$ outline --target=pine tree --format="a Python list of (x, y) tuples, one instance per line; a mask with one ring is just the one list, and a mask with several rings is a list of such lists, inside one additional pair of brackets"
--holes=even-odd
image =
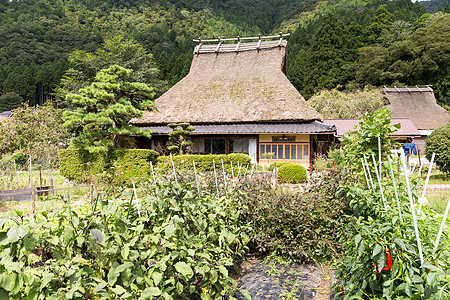
[(376, 11), (371, 23), (367, 28), (367, 31), (369, 42), (374, 43), (378, 42), (384, 30), (388, 30), (393, 27), (393, 21), (392, 16), (383, 4)]
[(128, 122), (133, 118), (141, 118), (144, 112), (154, 107), (152, 99), (154, 95), (153, 88), (143, 83), (127, 81), (133, 70), (114, 65), (97, 73), (95, 80), (90, 86), (81, 89), (75, 93), (70, 93), (66, 96), (79, 107), (73, 111), (65, 111), (63, 117), (65, 122), (64, 126), (76, 134), (76, 137), (72, 139), (72, 145), (78, 148), (85, 148), (92, 152), (105, 150), (109, 148), (121, 148), (121, 136), (139, 135), (143, 136), (150, 137), (150, 133), (132, 125)]

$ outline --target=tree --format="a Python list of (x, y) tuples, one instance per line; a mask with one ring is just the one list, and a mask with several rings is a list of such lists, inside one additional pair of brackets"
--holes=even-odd
[(435, 162), (438, 167), (442, 172), (446, 173), (450, 173), (450, 124), (442, 127), (435, 130), (427, 137), (425, 146), (426, 156), (427, 160), (431, 160), (432, 153), (435, 153)]
[(193, 145), (190, 136), (191, 132), (195, 130), (195, 127), (190, 125), (189, 123), (173, 123), (166, 125), (173, 130), (169, 133), (169, 140), (171, 144), (168, 148), (172, 154), (177, 154), (182, 155), (187, 153), (189, 148)]
[(308, 56), (308, 61), (305, 81), (304, 96), (308, 98), (312, 96), (316, 90), (327, 89), (335, 88), (338, 84), (342, 83), (345, 74), (341, 67), (344, 63), (346, 52), (344, 40), (345, 26), (342, 22), (331, 14), (327, 14), (323, 24), (314, 37)]
[(20, 106), (23, 101), (24, 101), (22, 97), (13, 92), (9, 92), (11, 93), (7, 93), (0, 96), (0, 112), (5, 111), (9, 111), (16, 108)]
[(62, 126), (62, 111), (57, 109), (50, 103), (46, 103), (44, 106), (32, 107), (25, 105), (14, 109), (11, 118), (0, 120), (0, 152), (10, 154), (18, 152), (22, 152), (27, 154), (38, 160), (46, 160), (50, 158), (56, 158), (58, 155), (58, 150), (67, 146), (68, 142), (68, 133)]
[(339, 119), (360, 118), (366, 113), (372, 113), (381, 107), (386, 104), (380, 89), (371, 88), (367, 86), (363, 91), (359, 90), (351, 92), (343, 92), (335, 89), (331, 90), (324, 90), (314, 96), (307, 102), (327, 119)]
[(376, 11), (371, 23), (367, 28), (368, 37), (370, 42), (374, 43), (378, 42), (383, 32), (383, 31), (391, 29), (393, 27), (393, 23), (392, 16), (388, 11), (384, 5), (381, 5)]
[(56, 92), (57, 100), (62, 102), (64, 106), (71, 106), (70, 103), (64, 103), (68, 99), (66, 95), (79, 89), (89, 86), (94, 80), (96, 75), (100, 70), (105, 69), (113, 65), (117, 65), (134, 71), (129, 76), (130, 81), (144, 83), (154, 87), (154, 92), (159, 93), (165, 89), (165, 83), (158, 78), (158, 70), (152, 54), (147, 53), (143, 46), (131, 39), (126, 39), (120, 36), (116, 36), (106, 40), (103, 46), (94, 53), (78, 50), (71, 53), (69, 57), (69, 62), (71, 66), (64, 76)]
[(133, 70), (114, 65), (106, 69), (102, 69), (95, 77), (95, 81), (85, 88), (81, 88), (77, 92), (69, 93), (66, 98), (78, 106), (74, 111), (65, 111), (63, 115), (64, 127), (68, 128), (71, 132), (75, 134), (71, 142), (72, 146), (78, 148), (85, 148), (92, 152), (105, 150), (109, 148), (121, 148), (121, 136), (137, 135), (151, 137), (150, 131), (146, 131), (134, 126), (129, 123), (132, 118), (137, 118), (142, 117), (143, 113), (154, 108), (153, 99), (154, 94), (153, 89), (144, 83), (129, 81)]
[(359, 125), (359, 129), (355, 131), (350, 131), (343, 136), (341, 143), (344, 157), (350, 164), (349, 168), (356, 170), (361, 170), (361, 159), (365, 153), (369, 159), (372, 154), (377, 155), (378, 153), (378, 137), (381, 137), (381, 152), (384, 157), (389, 155), (393, 147), (397, 147), (398, 143), (393, 140), (389, 135), (401, 128), (399, 124), (390, 126), (391, 118), (391, 112), (389, 108), (382, 108), (371, 114), (366, 113), (363, 117)]

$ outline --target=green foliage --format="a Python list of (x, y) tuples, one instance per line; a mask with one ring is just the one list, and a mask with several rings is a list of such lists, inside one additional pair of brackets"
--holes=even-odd
[(9, 92), (0, 96), (0, 112), (6, 111), (10, 111), (20, 106), (24, 99), (17, 94), (13, 92)]
[(106, 175), (112, 176), (113, 183), (129, 183), (130, 179), (136, 182), (142, 181), (149, 177), (151, 173), (151, 162), (154, 166), (160, 154), (155, 151), (144, 149), (111, 149), (106, 152), (96, 152), (92, 153), (84, 149), (64, 149), (59, 152), (60, 173), (65, 177), (80, 182), (89, 181), (90, 175), (97, 176), (106, 173)]
[(313, 186), (310, 190), (304, 193), (289, 193), (273, 190), (269, 182), (264, 181), (257, 184), (250, 182), (244, 183), (241, 188), (245, 193), (242, 197), (242, 201), (248, 208), (247, 217), (255, 232), (251, 239), (250, 249), (258, 255), (268, 255), (275, 254), (297, 262), (315, 262), (319, 260), (328, 260), (338, 257), (342, 250), (342, 244), (340, 239), (349, 220), (348, 203), (340, 192), (340, 186), (345, 184), (350, 177), (345, 175), (339, 170), (335, 170), (324, 175), (322, 185)]
[(195, 165), (197, 172), (209, 172), (214, 170), (214, 164), (217, 171), (218, 170), (222, 170), (222, 160), (224, 164), (225, 171), (229, 173), (231, 172), (231, 164), (233, 164), (233, 172), (237, 172), (239, 168), (238, 164), (243, 168), (249, 166), (251, 163), (251, 159), (248, 155), (244, 154), (236, 153), (225, 155), (217, 155), (213, 154), (209, 155), (183, 155), (173, 156), (171, 161), (171, 158), (167, 156), (160, 156), (158, 159), (158, 167), (167, 170), (172, 170), (172, 159), (175, 166), (178, 171), (189, 170), (193, 170), (193, 163), (195, 160)]
[(381, 150), (383, 159), (387, 157), (390, 153), (391, 149), (396, 148), (399, 146), (389, 135), (401, 128), (399, 124), (391, 125), (391, 114), (390, 109), (387, 107), (378, 110), (371, 114), (366, 113), (359, 125), (359, 129), (355, 131), (351, 131), (345, 134), (341, 142), (344, 159), (348, 168), (355, 170), (362, 170), (361, 160), (365, 154), (367, 158), (370, 161), (373, 153), (378, 159), (378, 138), (381, 137)]
[(275, 167), (275, 164), (277, 168), (281, 168), (280, 167), (287, 164), (292, 164), (288, 162), (273, 162), (271, 163), (270, 163), (269, 167), (269, 171), (272, 172)]
[(51, 103), (46, 104), (48, 105), (40, 106), (35, 108), (24, 105), (15, 109), (11, 118), (5, 119), (0, 119), (0, 152), (11, 154), (16, 152), (25, 153), (29, 156), (31, 155), (33, 159), (46, 160), (54, 159), (57, 155), (58, 150), (67, 146), (68, 142), (68, 132), (62, 126), (61, 116), (62, 112), (53, 107)]
[(425, 150), (426, 152), (426, 158), (430, 161), (433, 153), (435, 153), (435, 163), (442, 172), (446, 173), (450, 173), (450, 124), (446, 125), (433, 131), (432, 134), (427, 137)]
[(173, 123), (166, 125), (173, 130), (169, 134), (169, 139), (171, 146), (168, 147), (172, 154), (178, 154), (180, 155), (187, 154), (192, 144), (190, 137), (191, 132), (195, 130), (195, 127), (190, 125), (189, 123)]
[[(433, 211), (423, 206), (421, 215), (417, 214), (418, 205), (411, 205), (406, 189), (404, 175), (399, 176), (394, 168), (392, 172), (394, 177), (384, 177), (381, 181), (384, 195), (384, 200), (381, 196), (380, 189), (376, 188), (374, 192), (364, 187), (364, 176), (358, 176), (358, 180), (344, 186), (342, 191), (349, 201), (350, 207), (355, 214), (355, 222), (349, 223), (346, 230), (345, 255), (338, 264), (337, 281), (335, 287), (343, 299), (361, 298), (366, 299), (448, 299), (450, 294), (449, 286), (450, 282), (449, 247), (448, 238), (442, 238), (436, 252), (434, 250), (436, 236), (439, 224), (439, 216)], [(419, 249), (415, 234), (411, 209), (415, 210), (424, 262), (419, 259)], [(411, 185), (413, 189), (411, 202), (417, 203), (418, 191), (413, 188), (418, 182), (413, 178)], [(393, 188), (393, 178), (397, 184), (398, 198), (398, 205)], [(385, 160), (383, 174), (390, 173), (388, 164)], [(373, 165), (369, 163), (369, 169), (373, 171)]]
[(331, 90), (324, 90), (312, 97), (308, 102), (316, 110), (326, 119), (343, 119), (360, 118), (366, 113), (372, 113), (381, 107), (386, 104), (380, 89), (375, 89), (367, 86), (364, 90), (358, 90), (351, 92), (342, 92), (335, 89)]
[(158, 73), (153, 56), (146, 51), (143, 46), (132, 39), (126, 39), (121, 36), (115, 36), (105, 40), (104, 44), (93, 53), (89, 53), (82, 50), (77, 50), (71, 53), (68, 59), (71, 66), (64, 75), (56, 91), (58, 101), (64, 105), (70, 107), (74, 106), (66, 98), (67, 94), (75, 92), (80, 89), (86, 87), (95, 81), (96, 74), (103, 69), (107, 69), (113, 65), (118, 65), (124, 68), (134, 70), (128, 76), (128, 80), (147, 84), (156, 87), (155, 92), (160, 92), (163, 87), (163, 83), (157, 77)]
[(243, 257), (249, 237), (249, 229), (242, 220), (243, 207), (237, 198), (225, 199), (206, 194), (193, 194), (190, 186), (181, 186), (169, 183), (159, 186), (163, 193), (157, 196), (147, 195), (139, 199), (139, 211), (131, 199), (102, 199), (99, 195), (92, 205), (86, 205), (76, 210), (72, 208), (68, 197), (63, 199), (66, 208), (52, 212), (44, 212), (36, 218), (27, 218), (19, 211), (17, 220), (0, 218), (0, 294), (3, 298), (52, 299), (61, 295), (68, 299), (94, 298), (99, 299), (125, 298), (148, 299), (159, 297), (164, 299), (201, 298), (223, 299), (227, 295), (234, 294), (238, 284), (229, 276), (229, 270), (234, 267), (234, 261)]
[(151, 100), (154, 95), (152, 88), (143, 83), (129, 81), (129, 76), (132, 74), (133, 70), (114, 65), (97, 73), (95, 80), (91, 85), (85, 88), (81, 88), (77, 93), (68, 93), (67, 98), (77, 105), (77, 109), (73, 111), (65, 111), (63, 115), (64, 122), (64, 126), (76, 134), (71, 142), (74, 147), (81, 148), (85, 148), (91, 151), (104, 151), (109, 148), (121, 148), (121, 136), (139, 135), (151, 138), (151, 133), (130, 124), (130, 119), (142, 117), (143, 113), (154, 108), (153, 100)]
[(295, 164), (284, 164), (278, 168), (277, 177), (277, 178), (280, 182), (291, 183), (299, 183), (305, 181), (307, 173), (306, 168), (301, 165)]

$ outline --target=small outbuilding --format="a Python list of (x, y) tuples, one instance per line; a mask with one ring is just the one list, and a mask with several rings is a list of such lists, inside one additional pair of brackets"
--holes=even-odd
[(157, 111), (148, 111), (142, 118), (132, 120), (133, 124), (153, 132), (151, 141), (140, 137), (138, 145), (143, 148), (154, 148), (168, 139), (168, 134), (171, 130), (166, 124), (188, 122), (196, 128), (191, 135), (193, 143), (193, 152), (199, 154), (213, 154), (246, 153), (250, 155), (253, 163), (269, 163), (266, 153), (274, 153), (270, 161), (288, 161), (309, 167), (316, 152), (325, 151), (335, 132), (335, 127), (322, 122), (322, 116), (308, 104), (286, 77), (286, 62), (287, 34), (278, 36), (205, 40), (198, 40), (189, 74), (155, 101)]

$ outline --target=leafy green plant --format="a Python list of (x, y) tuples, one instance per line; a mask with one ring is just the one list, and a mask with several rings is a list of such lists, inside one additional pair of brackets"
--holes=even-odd
[(442, 127), (435, 130), (427, 137), (425, 151), (426, 149), (426, 158), (431, 161), (432, 153), (435, 153), (435, 162), (441, 171), (445, 173), (450, 173), (450, 124)]
[(277, 177), (280, 182), (293, 183), (299, 183), (305, 181), (307, 173), (306, 168), (301, 165), (295, 164), (285, 164), (281, 166), (280, 166), (277, 173)]
[(200, 195), (192, 192), (191, 186), (182, 186), (173, 182), (167, 182), (160, 185), (156, 196), (150, 194), (140, 199), (103, 199), (98, 195), (95, 202), (76, 210), (72, 209), (69, 196), (62, 198), (66, 208), (44, 213), (36, 219), (27, 218), (19, 211), (17, 219), (0, 219), (0, 295), (5, 298), (58, 299), (59, 295), (65, 295), (65, 299), (91, 299), (134, 298), (144, 299), (158, 297), (165, 299), (186, 298), (193, 294), (206, 299), (224, 298), (226, 294), (233, 294), (238, 284), (228, 276), (237, 258), (241, 258), (246, 250), (250, 230), (242, 220), (244, 207), (236, 197), (220, 198), (204, 193)]

